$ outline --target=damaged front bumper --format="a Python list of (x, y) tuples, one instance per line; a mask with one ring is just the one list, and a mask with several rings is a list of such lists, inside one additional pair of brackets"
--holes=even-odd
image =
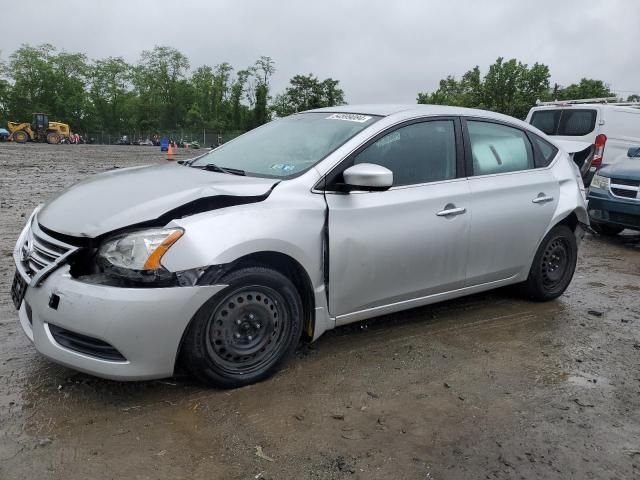
[(105, 378), (120, 380), (136, 380), (167, 377), (173, 374), (176, 359), (182, 337), (192, 317), (209, 298), (223, 289), (224, 285), (160, 288), (126, 288), (87, 284), (72, 278), (68, 266), (63, 266), (49, 275), (39, 287), (28, 287), (19, 311), (20, 324), (39, 352), (56, 362), (74, 369)]
[(218, 284), (197, 286), (184, 281), (179, 285), (164, 287), (129, 288), (88, 282), (72, 276), (66, 260), (74, 249), (54, 239), (39, 229), (34, 212), (20, 236), (14, 251), (16, 275), (22, 279), (24, 298), (16, 298), (20, 323), (25, 333), (39, 352), (56, 362), (74, 369), (105, 378), (121, 380), (136, 380), (172, 376), (182, 337), (192, 317), (206, 301), (227, 286)]

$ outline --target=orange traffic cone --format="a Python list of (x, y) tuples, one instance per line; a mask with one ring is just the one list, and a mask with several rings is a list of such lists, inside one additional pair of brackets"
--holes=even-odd
[(170, 143), (168, 147), (167, 154), (167, 161), (174, 161), (173, 150), (171, 143)]

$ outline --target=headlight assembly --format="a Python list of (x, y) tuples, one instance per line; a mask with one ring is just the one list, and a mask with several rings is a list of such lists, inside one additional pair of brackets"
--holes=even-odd
[(160, 261), (162, 257), (175, 242), (183, 235), (184, 231), (179, 228), (157, 228), (130, 232), (113, 237), (104, 242), (98, 252), (98, 259), (102, 262), (120, 269), (143, 271), (157, 270), (162, 268)]
[(602, 189), (607, 190), (609, 187), (609, 178), (607, 177), (601, 176), (596, 174), (592, 179), (591, 184), (590, 186), (593, 187)]

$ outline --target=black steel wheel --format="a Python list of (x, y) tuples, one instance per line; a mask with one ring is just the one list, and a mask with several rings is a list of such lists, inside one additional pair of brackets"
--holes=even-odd
[(577, 243), (573, 232), (565, 225), (557, 225), (548, 233), (542, 241), (535, 256), (527, 279), (522, 285), (525, 295), (535, 300), (543, 301), (555, 299), (563, 293), (570, 283), (574, 273), (577, 261)]
[(261, 267), (250, 267), (233, 272), (220, 281), (230, 285), (207, 302), (194, 317), (184, 340), (182, 351), (187, 368), (198, 378), (208, 383), (225, 388), (241, 386), (262, 380), (275, 372), (279, 364), (292, 354), (300, 338), (302, 327), (302, 303), (297, 289), (288, 278), (276, 271)]
[(547, 244), (542, 259), (542, 263), (540, 266), (540, 271), (543, 282), (546, 288), (551, 289), (555, 288), (563, 279), (567, 271), (569, 260), (569, 248), (568, 243), (565, 238), (557, 237), (551, 242)]

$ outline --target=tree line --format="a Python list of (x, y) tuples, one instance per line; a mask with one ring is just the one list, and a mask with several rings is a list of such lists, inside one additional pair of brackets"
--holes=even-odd
[[(207, 129), (221, 132), (244, 131), (263, 124), (276, 116), (285, 116), (298, 111), (344, 104), (345, 96), (339, 81), (331, 78), (321, 80), (312, 74), (294, 75), (283, 92), (273, 94), (270, 81), (277, 68), (272, 57), (261, 56), (250, 66), (237, 69), (227, 62), (191, 68), (190, 60), (176, 48), (159, 46), (141, 52), (139, 60), (132, 65), (119, 56), (90, 60), (85, 53), (62, 51), (47, 43), (39, 46), (22, 45), (5, 60), (0, 55), (0, 126), (4, 126), (6, 120), (28, 121), (34, 111), (48, 113), (51, 120), (69, 123), (74, 131), (116, 134), (135, 131), (158, 132), (182, 129)], [(616, 96), (603, 81), (585, 78), (568, 86), (551, 85), (549, 66), (537, 62), (530, 66), (517, 60), (499, 57), (482, 76), (479, 66), (474, 67), (459, 78), (448, 76), (440, 81), (438, 88), (431, 92), (418, 93), (416, 102), (477, 108), (495, 111), (523, 119), (536, 101), (561, 100)], [(631, 95), (627, 101), (640, 101), (639, 95)]]
[(39, 46), (23, 45), (4, 60), (0, 56), (0, 126), (9, 121), (29, 121), (33, 112), (49, 113), (51, 120), (69, 123), (74, 131), (115, 133), (137, 131), (155, 132), (182, 129), (211, 129), (221, 132), (248, 130), (265, 123), (275, 115), (285, 116), (298, 111), (346, 103), (338, 80), (328, 78), (322, 81), (312, 74), (294, 76), (285, 91), (272, 96), (271, 79), (276, 70), (272, 57), (262, 56), (248, 67), (237, 69), (227, 62), (199, 66), (192, 70), (190, 60), (177, 49), (160, 45), (142, 52), (137, 63), (132, 64), (119, 57), (90, 60), (85, 53), (61, 51), (48, 43)]
[[(425, 93), (418, 93), (417, 102), (423, 104), (435, 104), (477, 108), (499, 112), (518, 118), (525, 118), (528, 111), (538, 100), (544, 101), (612, 97), (616, 96), (602, 80), (583, 78), (578, 82), (565, 86), (550, 83), (550, 71), (547, 65), (536, 63), (530, 66), (515, 59), (505, 60), (500, 56), (488, 69), (486, 74), (482, 76), (479, 66), (474, 67), (459, 78), (448, 76), (440, 81), (437, 90)], [(640, 95), (630, 95), (626, 101), (640, 101)]]

